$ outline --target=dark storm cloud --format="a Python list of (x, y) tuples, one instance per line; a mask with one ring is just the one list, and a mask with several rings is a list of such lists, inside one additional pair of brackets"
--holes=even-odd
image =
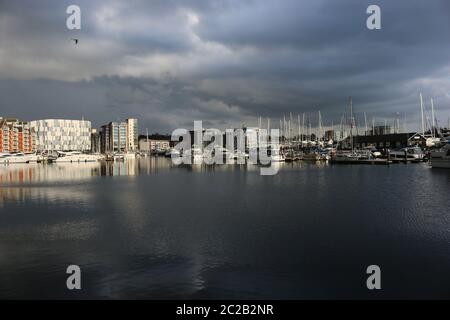
[[(394, 119), (397, 113), (406, 114), (411, 129), (417, 128), (419, 90), (434, 98), (440, 122), (445, 122), (450, 113), (449, 72), (450, 32), (450, 7), (447, 1), (367, 1), (355, 0), (333, 1), (300, 1), (294, 0), (274, 1), (136, 1), (77, 1), (82, 9), (82, 31), (70, 31), (65, 28), (65, 9), (72, 1), (1, 1), (0, 6), (0, 74), (1, 114), (29, 119), (49, 117), (91, 118), (95, 125), (130, 116), (138, 116), (142, 128), (149, 127), (150, 131), (167, 132), (176, 127), (191, 125), (193, 120), (200, 119), (213, 126), (233, 126), (242, 123), (255, 124), (258, 116), (278, 118), (285, 114), (310, 113), (313, 120), (320, 108), (325, 120), (337, 122), (346, 110), (347, 97), (352, 94), (359, 119), (364, 111), (370, 117)], [(382, 10), (382, 30), (370, 31), (365, 27), (368, 4), (379, 4)], [(80, 45), (75, 48), (69, 39), (75, 36), (80, 38)]]

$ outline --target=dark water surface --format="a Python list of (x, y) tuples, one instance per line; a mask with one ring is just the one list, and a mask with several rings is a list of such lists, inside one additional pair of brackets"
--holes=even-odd
[[(236, 166), (194, 167), (172, 167), (169, 158), (148, 158), (115, 164), (18, 165), (0, 168), (0, 298), (303, 298), (450, 298), (450, 170), (434, 170), (423, 164), (380, 166), (340, 166), (298, 163), (282, 165), (277, 176), (260, 176), (257, 167)], [(82, 268), (82, 291), (66, 290), (66, 267), (75, 263)], [(366, 267), (372, 264), (380, 265), (382, 273), (382, 291), (366, 290)]]

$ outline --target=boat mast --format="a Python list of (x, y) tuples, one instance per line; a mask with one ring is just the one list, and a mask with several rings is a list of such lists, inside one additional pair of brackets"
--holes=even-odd
[(282, 121), (281, 118), (279, 122), (280, 134), (280, 139), (282, 139), (283, 135), (282, 125)]
[(367, 121), (367, 117), (366, 112), (364, 112), (365, 124), (365, 135), (367, 135), (368, 128)]
[(305, 113), (303, 113), (302, 118), (302, 144), (303, 142), (303, 138), (304, 140), (303, 136), (304, 136), (306, 131), (305, 128)]
[(424, 118), (423, 100), (422, 94), (421, 92), (420, 95), (420, 100), (421, 116), (421, 125), (422, 133), (423, 137), (425, 135)]
[(319, 143), (322, 136), (322, 119), (320, 109), (318, 112), (319, 119), (318, 123), (319, 127), (319, 130), (318, 135), (319, 135), (318, 139)]
[(435, 127), (436, 125), (435, 120), (434, 109), (434, 105), (433, 98), (429, 99), (431, 100), (432, 119), (431, 123), (432, 129), (432, 137), (435, 138)]
[(291, 143), (292, 141), (294, 136), (293, 131), (294, 133), (294, 123), (293, 119), (292, 112), (290, 112), (289, 127), (290, 133)]
[(350, 139), (352, 153), (354, 151), (353, 136), (353, 109), (352, 102), (352, 98), (350, 95), (349, 99), (350, 109), (350, 122), (351, 120), (350, 129)]

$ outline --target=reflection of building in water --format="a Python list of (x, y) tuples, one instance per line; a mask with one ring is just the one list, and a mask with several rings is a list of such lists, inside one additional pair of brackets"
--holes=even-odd
[(29, 199), (39, 199), (55, 201), (68, 201), (72, 202), (76, 200), (79, 203), (88, 203), (92, 196), (91, 190), (87, 190), (84, 186), (73, 185), (55, 186), (50, 185), (38, 187), (28, 187), (21, 185), (19, 186), (0, 187), (0, 207), (2, 207), (5, 202), (10, 201), (22, 203)]
[(135, 163), (136, 165), (136, 159), (129, 159), (126, 161), (121, 161), (113, 163), (109, 175), (114, 176), (132, 176), (136, 175), (136, 168)]
[(48, 119), (43, 120), (30, 121), (30, 126), (36, 133), (36, 150), (41, 151), (89, 151), (91, 148), (91, 122), (83, 120)]
[(13, 118), (0, 118), (0, 152), (8, 153), (9, 152), (33, 152), (35, 143), (35, 133), (31, 129), (29, 123)]
[(100, 175), (100, 163), (90, 162), (88, 163), (61, 163), (45, 165), (39, 164), (17, 164), (6, 166), (0, 166), (0, 184), (31, 182), (53, 182), (70, 181), (88, 179), (94, 176)]
[(18, 164), (13, 166), (0, 166), (0, 184), (11, 183), (31, 182), (33, 180), (35, 172), (35, 168), (38, 164)]
[(77, 181), (86, 180), (96, 176), (133, 176), (142, 173), (150, 173), (160, 171), (167, 171), (173, 167), (171, 159), (163, 157), (156, 158), (152, 157), (143, 158), (129, 159), (124, 161), (110, 162), (64, 163), (40, 164), (36, 163), (24, 164), (4, 165), (0, 166), (0, 189), (1, 185), (28, 183), (63, 182), (66, 181)]

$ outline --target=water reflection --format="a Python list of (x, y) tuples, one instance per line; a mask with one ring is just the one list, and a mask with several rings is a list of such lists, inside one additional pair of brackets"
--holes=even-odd
[[(113, 163), (8, 166), (0, 168), (3, 184), (0, 188), (0, 298), (74, 298), (73, 293), (65, 289), (65, 267), (74, 263), (80, 265), (85, 275), (83, 289), (77, 298), (281, 298), (371, 298), (370, 294), (361, 283), (361, 270), (374, 261), (388, 270), (386, 281), (391, 286), (379, 297), (449, 297), (442, 289), (450, 287), (450, 279), (447, 275), (450, 265), (450, 206), (448, 202), (449, 172), (432, 170), (426, 165), (360, 166), (330, 166), (325, 163), (294, 162), (278, 164), (280, 171), (276, 176), (261, 176), (257, 165), (173, 166), (170, 159), (160, 157)], [(101, 176), (119, 176), (115, 178), (101, 178)], [(414, 289), (409, 285), (414, 278)]]
[[(38, 164), (18, 164), (6, 166), (0, 166), (0, 209), (8, 201), (19, 203), (41, 199), (54, 202), (67, 202), (82, 207), (90, 203), (96, 191), (92, 179), (103, 176), (111, 176), (118, 177), (122, 176), (133, 177), (140, 175), (148, 175), (166, 172), (178, 172), (208, 174), (215, 172), (225, 172), (238, 175), (244, 184), (250, 186), (258, 186), (260, 182), (260, 166), (251, 164), (191, 165), (174, 165), (170, 158), (160, 157), (151, 157), (134, 159), (118, 162), (66, 163)], [(280, 171), (287, 171), (298, 172), (312, 166), (320, 168), (327, 165), (323, 163), (312, 163), (296, 162), (294, 163), (275, 163), (276, 168)], [(121, 203), (132, 207), (139, 203), (138, 194), (127, 192), (136, 186), (130, 184), (122, 194), (127, 196), (134, 201), (119, 201), (116, 207), (121, 207)], [(279, 176), (275, 177), (272, 182), (274, 186), (291, 185), (296, 177), (295, 173), (291, 178)], [(171, 183), (165, 187), (161, 183), (159, 187), (166, 192), (170, 192)], [(240, 172), (244, 172), (252, 174), (239, 175)]]
[(43, 182), (47, 183), (51, 182), (80, 181), (97, 176), (133, 176), (142, 173), (151, 173), (163, 170), (169, 170), (172, 166), (170, 159), (160, 158), (145, 158), (143, 159), (132, 159), (120, 162), (100, 162), (78, 163), (63, 163), (41, 164), (18, 164), (3, 166), (0, 167), (0, 184), (7, 185), (7, 184), (36, 183)]
[[(235, 164), (207, 165), (203, 164), (199, 165), (183, 165), (177, 166), (173, 164), (170, 158), (158, 157), (130, 159), (125, 161), (117, 162), (65, 163), (41, 164), (21, 164), (7, 165), (0, 166), (0, 185), (40, 183), (59, 183), (68, 181), (72, 182), (86, 180), (98, 176), (134, 176), (140, 174), (150, 174), (159, 172), (163, 172), (175, 169), (191, 172), (211, 172), (240, 171), (257, 172), (262, 168), (258, 165), (246, 164)], [(312, 163), (296, 162), (294, 163), (275, 163), (274, 166), (279, 170), (289, 170), (309, 167), (312, 166), (323, 167), (328, 165), (323, 162)]]

